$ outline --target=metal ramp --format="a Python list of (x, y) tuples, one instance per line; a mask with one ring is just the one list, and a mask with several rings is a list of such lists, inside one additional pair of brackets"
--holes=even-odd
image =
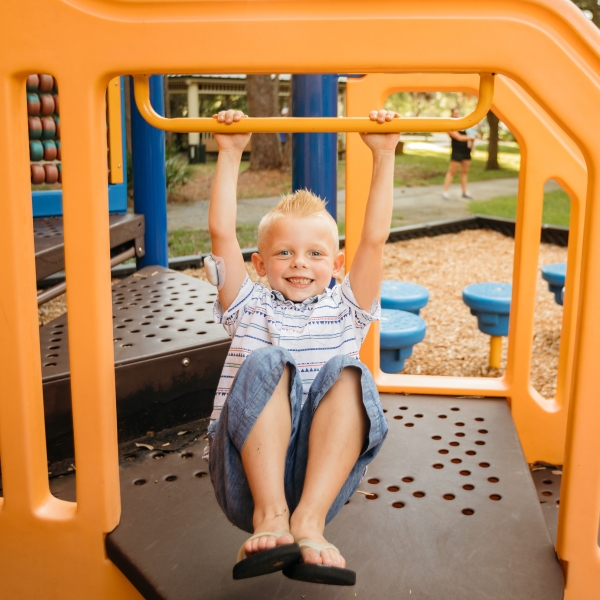
[(205, 435), (195, 434), (187, 445), (160, 438), (153, 442), (155, 450), (131, 452), (121, 464), (122, 515), (120, 525), (106, 538), (109, 556), (147, 600), (170, 600), (259, 598), (280, 599), (338, 599), (347, 598), (431, 600), (557, 600), (563, 597), (563, 577), (507, 404), (504, 400), (421, 396), (381, 395), (391, 430), (382, 450), (371, 466), (357, 493), (325, 531), (328, 539), (342, 549), (349, 567), (357, 571), (357, 585), (350, 589), (290, 581), (279, 573), (244, 581), (233, 581), (231, 571), (237, 551), (247, 535), (230, 524), (217, 506), (205, 463), (201, 459)]
[[(149, 266), (113, 286), (113, 321), (119, 440), (123, 441), (142, 436), (149, 430), (161, 429), (208, 416), (212, 410), (212, 403), (220, 374), (231, 341), (222, 326), (213, 322), (212, 308), (216, 295), (215, 288), (208, 283), (162, 267)], [(68, 335), (67, 315), (63, 315), (40, 328), (43, 386), (49, 459), (52, 463), (73, 456)]]
[[(64, 233), (62, 216), (33, 219), (36, 268), (36, 277), (38, 281), (64, 269)], [(114, 249), (129, 243), (133, 244), (137, 256), (143, 256), (145, 251), (144, 236), (144, 216), (131, 214), (114, 214), (109, 216), (110, 228), (110, 248)]]

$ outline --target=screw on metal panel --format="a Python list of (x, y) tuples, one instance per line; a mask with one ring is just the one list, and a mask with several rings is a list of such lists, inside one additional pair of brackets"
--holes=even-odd
[(190, 362), (191, 361), (187, 358), (184, 358), (182, 361), (182, 365), (185, 367), (189, 366)]

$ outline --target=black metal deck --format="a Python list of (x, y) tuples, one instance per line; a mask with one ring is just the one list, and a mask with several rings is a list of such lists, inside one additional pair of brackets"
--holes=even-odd
[[(217, 294), (215, 288), (208, 283), (161, 267), (151, 266), (143, 269), (113, 286), (113, 321), (118, 420), (120, 441), (141, 437), (149, 430), (161, 429), (209, 415), (221, 370), (230, 344), (230, 339), (222, 326), (213, 322), (212, 307)], [(63, 315), (40, 328), (43, 383), (49, 458), (52, 462), (73, 456), (67, 314)]]
[[(64, 269), (64, 233), (62, 217), (50, 217), (46, 218), (33, 219), (36, 266), (36, 277), (38, 281)], [(125, 214), (123, 215), (109, 215), (110, 229), (110, 245), (111, 249), (120, 247), (130, 242), (135, 245), (137, 256), (143, 256), (145, 247), (144, 240), (145, 226), (143, 215)]]
[(358, 572), (355, 588), (341, 588), (291, 581), (278, 573), (251, 580), (233, 581), (231, 571), (237, 551), (247, 535), (228, 523), (216, 503), (205, 463), (201, 459), (205, 435), (194, 435), (186, 446), (156, 438), (153, 451), (137, 448), (137, 457), (130, 453), (121, 465), (122, 516), (120, 525), (107, 538), (108, 555), (147, 599), (173, 600), (255, 598), (284, 599), (320, 599), (347, 598), (431, 600), (557, 600), (563, 597), (563, 578), (527, 463), (524, 458), (507, 403), (497, 399), (461, 399), (444, 397), (387, 395), (381, 396), (391, 430), (381, 452), (372, 464), (357, 493), (326, 530), (326, 537), (341, 549), (350, 567)]

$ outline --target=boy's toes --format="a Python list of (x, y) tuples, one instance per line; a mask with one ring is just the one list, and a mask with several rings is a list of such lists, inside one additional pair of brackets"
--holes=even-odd
[(245, 548), (246, 556), (249, 556), (258, 552), (275, 547), (275, 536), (264, 536), (247, 542)]
[(302, 562), (309, 564), (323, 564), (323, 560), (321, 555), (315, 550), (305, 546), (301, 546), (302, 558)]
[(334, 550), (330, 548), (326, 548), (321, 551), (322, 564), (329, 566), (340, 568), (345, 568), (346, 563), (344, 558), (340, 554)]
[(295, 541), (293, 537), (290, 532), (290, 534), (281, 535), (280, 537), (276, 538), (276, 540), (275, 545), (278, 546), (288, 544), (293, 544)]
[(245, 552), (247, 556), (282, 545), (294, 543), (292, 536), (291, 535), (283, 535), (277, 538), (274, 536), (264, 536), (247, 541), (245, 545)]

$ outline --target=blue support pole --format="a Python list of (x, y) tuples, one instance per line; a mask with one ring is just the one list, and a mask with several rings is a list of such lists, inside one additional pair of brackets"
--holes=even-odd
[[(137, 260), (137, 267), (141, 268), (150, 265), (159, 265), (168, 268), (167, 215), (165, 149), (165, 133), (152, 127), (143, 119), (138, 110), (133, 95), (133, 82), (131, 86), (131, 116), (134, 210), (136, 214), (143, 214), (145, 218), (145, 256)], [(164, 117), (164, 76), (151, 76), (150, 81), (150, 98), (155, 111)]]
[[(327, 201), (327, 211), (337, 220), (337, 133), (320, 133), (318, 134), (292, 134), (292, 191), (305, 188)], [(296, 117), (336, 117), (338, 108), (338, 75), (293, 75), (292, 80), (292, 114)]]

